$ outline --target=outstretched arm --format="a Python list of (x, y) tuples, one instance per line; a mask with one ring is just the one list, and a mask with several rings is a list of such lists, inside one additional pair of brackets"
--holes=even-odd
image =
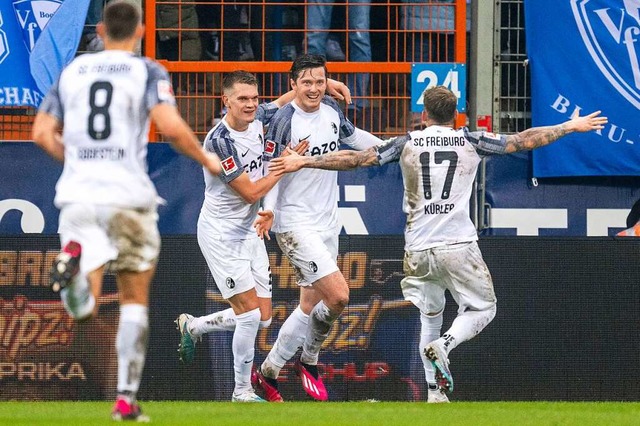
[(572, 119), (560, 124), (553, 126), (536, 127), (528, 129), (516, 134), (507, 136), (506, 153), (511, 153), (523, 150), (530, 150), (547, 145), (557, 140), (566, 135), (576, 132), (585, 132), (602, 129), (608, 121), (607, 117), (600, 117), (601, 111), (597, 111), (583, 117), (576, 115)]
[(291, 151), (288, 156), (277, 158), (271, 161), (269, 171), (277, 173), (287, 173), (294, 172), (302, 168), (313, 168), (331, 170), (350, 170), (359, 167), (366, 167), (375, 165), (379, 165), (376, 148), (372, 147), (363, 151), (342, 150), (319, 156), (301, 156)]

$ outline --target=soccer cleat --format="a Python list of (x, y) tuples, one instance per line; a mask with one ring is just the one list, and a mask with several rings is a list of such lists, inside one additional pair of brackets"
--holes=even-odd
[(54, 261), (50, 270), (50, 287), (53, 292), (57, 293), (64, 288), (71, 284), (72, 280), (78, 272), (81, 254), (81, 245), (77, 242), (70, 240), (62, 249)]
[(270, 402), (284, 402), (283, 398), (279, 392), (277, 379), (274, 379), (266, 377), (261, 373), (260, 369), (252, 369), (251, 380), (252, 385), (261, 389), (264, 393), (265, 399)]
[(265, 400), (257, 395), (253, 389), (249, 390), (239, 394), (233, 393), (232, 396), (232, 402), (256, 403), (265, 402)]
[(111, 416), (114, 421), (125, 421), (148, 422), (150, 421), (150, 418), (142, 413), (140, 406), (136, 403), (130, 403), (124, 398), (120, 397), (116, 400)]
[(425, 356), (430, 360), (435, 370), (435, 377), (438, 384), (439, 388), (449, 393), (453, 392), (454, 386), (452, 376), (448, 366), (449, 362), (444, 348), (436, 341), (430, 343), (425, 347), (424, 352)]
[(434, 390), (430, 389), (428, 390), (427, 401), (427, 403), (448, 403), (450, 402), (446, 394), (443, 389), (439, 388)]
[(181, 335), (181, 337), (178, 349), (179, 357), (180, 361), (186, 364), (192, 363), (195, 355), (195, 344), (198, 339), (192, 336), (188, 328), (190, 323), (194, 318), (191, 314), (182, 313), (175, 321), (177, 328)]
[(301, 379), (302, 385), (307, 394), (313, 398), (320, 401), (324, 401), (328, 400), (328, 393), (320, 376), (316, 365), (311, 365), (303, 363), (298, 359), (295, 364), (294, 368)]

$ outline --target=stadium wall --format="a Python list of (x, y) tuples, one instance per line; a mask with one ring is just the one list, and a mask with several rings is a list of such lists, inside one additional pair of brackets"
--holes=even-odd
[[(498, 300), (498, 315), (481, 335), (457, 348), (450, 356), (456, 386), (452, 400), (640, 400), (640, 346), (637, 336), (640, 298), (638, 257), (640, 249), (635, 239), (528, 237), (485, 237), (479, 242), (492, 273)], [(56, 235), (0, 235), (0, 400), (112, 399), (116, 380), (114, 341), (118, 314), (113, 275), (108, 275), (99, 318), (84, 327), (74, 324), (64, 312), (57, 297), (47, 289), (47, 271), (59, 245)], [(424, 377), (417, 350), (419, 323), (417, 310), (402, 300), (399, 284), (402, 274), (402, 236), (344, 236), (341, 240), (339, 265), (351, 284), (351, 304), (336, 325), (320, 357), (325, 378), (332, 400), (425, 400)], [(211, 279), (194, 235), (164, 236), (160, 262), (151, 295), (151, 336), (140, 399), (152, 400), (228, 400), (231, 392), (230, 332), (207, 336), (198, 346), (194, 364), (184, 367), (177, 359), (178, 334), (172, 322), (182, 311), (200, 315), (225, 307)], [(255, 360), (260, 363), (268, 351), (284, 318), (296, 305), (298, 291), (294, 281), (294, 273), (273, 242), (267, 242), (273, 274), (274, 322), (269, 329), (260, 331)], [(281, 392), (288, 401), (306, 398), (292, 369), (285, 367)], [(445, 312), (445, 327), (451, 323), (457, 309), (451, 299)]]

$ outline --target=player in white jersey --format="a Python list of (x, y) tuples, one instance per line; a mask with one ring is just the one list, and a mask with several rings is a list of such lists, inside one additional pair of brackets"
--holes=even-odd
[(203, 152), (195, 135), (177, 111), (168, 74), (160, 65), (148, 59), (134, 56), (133, 52), (144, 32), (139, 8), (125, 1), (110, 2), (104, 11), (104, 20), (96, 28), (105, 44), (105, 51), (78, 57), (66, 67), (43, 101), (33, 126), (33, 140), (54, 158), (64, 162), (64, 169), (56, 187), (55, 205), (61, 209), (59, 228), (62, 250), (54, 263), (51, 273), (51, 286), (54, 291), (59, 291), (66, 311), (78, 321), (88, 320), (97, 313), (104, 271), (108, 263), (116, 273), (121, 309), (116, 343), (118, 358), (118, 397), (111, 415), (116, 420), (149, 420), (141, 412), (136, 400), (146, 356), (148, 333), (148, 300), (150, 283), (154, 274), (160, 247), (156, 208), (158, 195), (147, 173), (146, 160), (149, 119), (153, 120), (159, 130), (172, 141), (176, 148), (200, 163), (212, 173), (219, 173), (222, 167), (216, 155)]
[[(333, 324), (348, 303), (349, 295), (348, 285), (337, 265), (339, 226), (337, 214), (338, 188), (336, 171), (304, 170), (298, 173), (284, 176), (275, 188), (265, 198), (265, 204), (276, 216), (263, 212), (257, 225), (258, 232), (265, 236), (270, 226), (275, 233), (280, 248), (288, 257), (298, 275), (298, 283), (301, 287), (300, 304), (287, 319), (279, 331), (275, 344), (262, 365), (253, 376), (253, 382), (262, 388), (269, 401), (283, 400), (277, 389), (277, 377), (284, 364), (303, 346), (302, 354), (296, 365), (306, 392), (316, 400), (326, 400), (328, 395), (317, 368), (319, 351)], [(292, 147), (306, 140), (309, 144), (308, 155), (316, 156), (339, 149), (340, 144), (344, 143), (356, 149), (365, 149), (379, 143), (379, 139), (355, 127), (347, 120), (335, 101), (325, 95), (326, 79), (325, 58), (317, 55), (300, 55), (293, 63), (290, 74), (292, 86), (296, 93), (296, 99), (277, 112), (271, 121), (267, 136), (266, 160), (282, 153), (290, 141)]]
[[(260, 208), (260, 200), (282, 177), (264, 173), (263, 156), (265, 149), (263, 128), (278, 109), (292, 100), (295, 93), (290, 91), (273, 102), (258, 105), (258, 81), (254, 75), (244, 71), (236, 71), (226, 75), (223, 81), (223, 101), (228, 112), (219, 124), (210, 131), (205, 139), (204, 150), (218, 155), (222, 160), (222, 172), (214, 176), (205, 169), (204, 176), (206, 185), (205, 198), (198, 222), (198, 242), (217, 286), (225, 300), (230, 303), (232, 308), (197, 318), (183, 312), (176, 321), (181, 337), (179, 352), (182, 362), (189, 363), (193, 360), (196, 341), (204, 334), (214, 331), (234, 331), (232, 349), (234, 358), (235, 386), (231, 400), (239, 402), (259, 402), (263, 400), (256, 395), (251, 385), (251, 370), (258, 329), (267, 327), (271, 322), (271, 278), (266, 248), (254, 229), (253, 224)], [(348, 98), (348, 89), (343, 83), (331, 81), (334, 92), (344, 91)], [(304, 152), (308, 144), (304, 143), (295, 148)]]
[[(270, 167), (271, 172), (293, 172), (303, 167), (333, 170), (343, 170), (385, 164), (395, 160), (400, 162), (404, 184), (403, 210), (407, 215), (405, 238), (404, 278), (401, 284), (404, 297), (420, 309), (421, 317), (421, 331), (419, 348), (429, 386), (428, 402), (449, 402), (446, 393), (453, 391), (453, 380), (449, 369), (448, 354), (455, 347), (479, 334), (494, 317), (496, 312), (496, 299), (490, 274), (478, 248), (475, 228), (470, 218), (469, 203), (473, 183), (479, 163), (484, 156), (534, 149), (548, 144), (570, 133), (600, 130), (607, 121), (598, 111), (584, 117), (575, 117), (564, 123), (553, 126), (532, 128), (513, 135), (497, 135), (486, 132), (471, 132), (466, 128), (454, 130), (457, 98), (450, 90), (441, 85), (425, 90), (423, 120), (427, 125), (426, 129), (388, 140), (378, 146), (365, 151), (342, 151), (317, 157), (294, 155), (273, 160)], [(445, 290), (449, 290), (459, 307), (457, 316), (449, 330), (441, 338), (442, 316), (445, 305)]]

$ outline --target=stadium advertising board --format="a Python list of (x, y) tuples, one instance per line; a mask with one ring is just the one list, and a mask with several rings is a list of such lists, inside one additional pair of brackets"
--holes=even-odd
[(558, 124), (566, 120), (574, 113), (584, 114), (599, 110), (610, 120), (602, 131), (581, 135), (571, 135), (556, 143), (533, 152), (533, 175), (538, 177), (585, 176), (640, 176), (640, 123), (636, 118), (640, 109), (640, 47), (640, 7), (637, 1), (623, 0), (574, 0), (568, 1), (541, 0), (524, 2), (527, 36), (526, 40), (532, 79), (532, 122), (534, 126)]
[(59, 244), (56, 237), (39, 237), (35, 240), (26, 238), (8, 240), (2, 239), (0, 254), (0, 386), (2, 399), (88, 399), (111, 398), (117, 369), (115, 347), (110, 343), (116, 334), (118, 305), (114, 277), (109, 275), (105, 281), (105, 295), (100, 299), (104, 307), (96, 321), (83, 325), (78, 325), (66, 314), (58, 296), (50, 291), (48, 285), (48, 270), (58, 251)]
[[(498, 303), (497, 317), (478, 337), (457, 347), (450, 355), (451, 367), (457, 385), (451, 400), (638, 400), (640, 396), (640, 371), (636, 367), (640, 343), (635, 337), (640, 317), (639, 263), (628, 261), (640, 256), (640, 245), (631, 238), (511, 238), (493, 237), (480, 239), (480, 246), (493, 277)], [(56, 236), (25, 235), (0, 237), (0, 399), (49, 400), (114, 399), (116, 375), (114, 339), (119, 315), (113, 294), (113, 277), (107, 274), (106, 293), (98, 319), (82, 326), (73, 323), (46, 285), (46, 272), (58, 244)], [(336, 323), (320, 355), (320, 363), (331, 400), (425, 400), (423, 367), (417, 350), (420, 324), (417, 309), (402, 300), (399, 284), (402, 277), (402, 237), (345, 236), (341, 239), (339, 264), (351, 286), (350, 304)], [(193, 235), (185, 236), (164, 236), (159, 265), (151, 290), (149, 349), (139, 396), (140, 400), (230, 400), (233, 384), (230, 331), (211, 334), (198, 343), (193, 365), (181, 365), (176, 351), (180, 336), (173, 321), (181, 312), (202, 315), (224, 308)], [(261, 362), (273, 344), (280, 325), (297, 303), (298, 293), (292, 270), (273, 241), (267, 243), (273, 278), (273, 324), (259, 333), (255, 362)], [(308, 400), (290, 363), (283, 368), (281, 392), (286, 400)], [(451, 324), (458, 307), (449, 299), (444, 314), (444, 328)]]

